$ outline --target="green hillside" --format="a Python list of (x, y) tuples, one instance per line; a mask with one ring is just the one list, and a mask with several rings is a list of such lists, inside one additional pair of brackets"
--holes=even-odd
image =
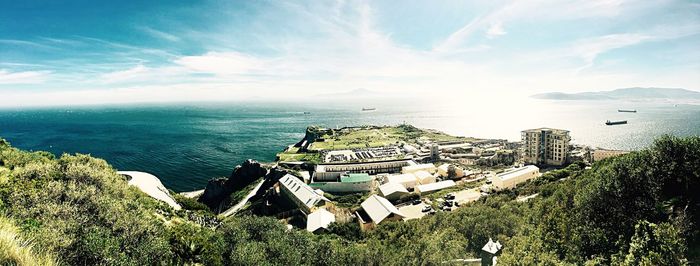
[[(498, 262), (503, 265), (554, 265), (558, 264), (619, 265), (682, 265), (698, 259), (698, 215), (700, 196), (700, 137), (677, 138), (664, 136), (649, 149), (598, 162), (588, 170), (577, 164), (551, 172), (515, 190), (493, 194), (452, 212), (442, 212), (416, 220), (383, 223), (374, 230), (362, 234), (356, 223), (332, 224), (330, 233), (315, 235), (299, 229), (289, 230), (274, 218), (251, 216), (240, 216), (221, 221), (206, 210), (188, 210), (174, 211), (132, 187), (105, 161), (85, 155), (63, 155), (58, 159), (49, 153), (20, 151), (0, 139), (0, 247), (10, 247), (0, 252), (0, 265), (26, 265), (54, 263), (60, 265), (394, 265), (437, 264), (456, 259), (477, 258), (481, 247), (492, 237), (505, 245)], [(516, 197), (539, 192), (538, 197), (526, 202), (515, 201)]]

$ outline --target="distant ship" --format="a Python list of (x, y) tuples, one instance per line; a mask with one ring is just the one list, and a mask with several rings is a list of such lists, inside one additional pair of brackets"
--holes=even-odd
[(370, 108), (362, 108), (362, 111), (373, 111), (377, 109), (372, 107)]
[(625, 112), (632, 113), (636, 113), (637, 111), (633, 109), (629, 110), (630, 109), (618, 109), (618, 112)]
[(605, 124), (608, 125), (614, 125), (627, 124), (627, 120), (613, 121), (607, 120)]
[(305, 111), (304, 114), (307, 115), (311, 114), (311, 112)]

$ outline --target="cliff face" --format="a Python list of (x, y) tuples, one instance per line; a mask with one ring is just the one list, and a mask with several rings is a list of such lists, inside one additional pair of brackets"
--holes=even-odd
[(217, 210), (221, 204), (223, 202), (234, 192), (244, 188), (256, 180), (266, 175), (268, 171), (258, 162), (250, 159), (245, 161), (240, 165), (236, 166), (229, 178), (219, 178), (211, 179), (208, 183), (203, 194), (199, 197), (198, 201), (203, 203), (213, 210)]

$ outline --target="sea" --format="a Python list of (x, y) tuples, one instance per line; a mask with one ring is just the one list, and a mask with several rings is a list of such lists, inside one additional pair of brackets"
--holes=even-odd
[[(650, 146), (656, 138), (665, 134), (687, 136), (700, 134), (700, 105), (658, 102), (584, 101), (560, 101), (523, 99), (514, 101), (463, 101), (450, 103), (410, 101), (368, 103), (364, 102), (350, 103), (316, 102), (303, 103), (267, 102), (240, 102), (141, 104), (71, 107), (17, 108), (0, 109), (0, 136), (17, 148), (36, 151), (43, 150), (59, 155), (66, 153), (83, 153), (102, 158), (119, 170), (145, 171), (158, 176), (167, 187), (178, 192), (204, 188), (209, 179), (229, 175), (235, 166), (247, 159), (269, 162), (274, 161), (276, 153), (301, 139), (307, 126), (312, 125), (335, 127), (366, 125), (395, 125), (407, 123), (423, 128), (435, 129), (454, 135), (488, 138), (519, 140), (521, 130), (542, 127), (570, 129), (573, 143), (611, 149), (638, 150)], [(628, 120), (627, 125), (605, 126), (605, 120)], [(637, 113), (620, 113), (617, 109), (636, 109)], [(371, 106), (375, 111), (361, 111)]]

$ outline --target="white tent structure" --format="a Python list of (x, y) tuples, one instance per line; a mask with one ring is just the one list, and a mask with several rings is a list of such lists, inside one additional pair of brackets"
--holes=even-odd
[(420, 184), (427, 184), (436, 182), (436, 179), (434, 175), (429, 173), (426, 171), (417, 171), (413, 173)]
[(392, 204), (386, 199), (377, 195), (373, 195), (360, 204), (371, 219), (374, 224), (378, 224), (385, 220), (398, 220), (402, 219), (406, 216), (402, 213)]
[(450, 187), (457, 185), (454, 181), (450, 180), (445, 180), (447, 181), (441, 181), (439, 182), (422, 185), (416, 186), (415, 190), (418, 194), (422, 195), (433, 192)]
[(489, 241), (483, 246), (482, 250), (487, 252), (491, 254), (495, 254), (499, 251), (501, 250), (502, 246), (499, 241), (494, 242), (491, 237), (490, 239), (489, 237)]
[(151, 174), (145, 172), (131, 171), (118, 171), (117, 173), (124, 176), (127, 176), (129, 186), (130, 185), (135, 186), (145, 193), (151, 197), (164, 202), (176, 210), (180, 210), (181, 207), (175, 200), (157, 177)]
[(328, 211), (324, 208), (321, 208), (308, 215), (307, 220), (307, 225), (306, 230), (310, 232), (315, 232), (322, 228), (327, 229), (329, 225), (335, 221), (335, 215)]
[(426, 164), (419, 164), (406, 166), (402, 167), (402, 168), (401, 172), (405, 174), (409, 173), (413, 173), (417, 171), (426, 171), (430, 173), (434, 173), (438, 170), (437, 169), (433, 164), (428, 163)]
[(406, 174), (390, 175), (385, 179), (387, 179), (387, 183), (397, 183), (402, 185), (406, 188), (412, 188), (417, 185), (418, 181), (415, 175), (411, 173)]
[(408, 191), (402, 184), (390, 182), (391, 183), (386, 183), (380, 186), (379, 185), (379, 190), (382, 196), (389, 200), (395, 200), (409, 193)]

